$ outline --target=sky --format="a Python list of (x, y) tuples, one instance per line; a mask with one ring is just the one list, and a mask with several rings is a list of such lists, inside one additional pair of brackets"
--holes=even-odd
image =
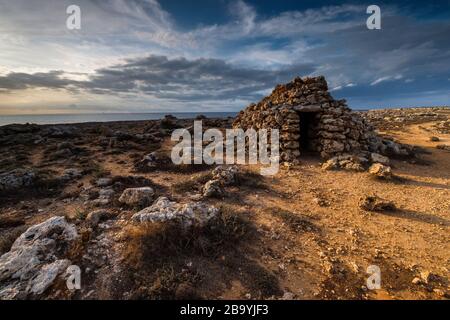
[[(0, 0), (0, 115), (13, 114), (95, 113), (112, 112), (200, 112), (237, 111), (269, 94), (276, 84), (288, 82), (298, 76), (325, 75), (333, 98), (346, 99), (353, 109), (396, 107), (450, 105), (450, 1), (386, 1), (232, 0), (66, 0)], [(66, 27), (67, 7), (74, 4), (81, 8), (81, 30), (70, 30)], [(381, 30), (369, 30), (366, 25), (368, 5), (377, 4), (381, 10)]]

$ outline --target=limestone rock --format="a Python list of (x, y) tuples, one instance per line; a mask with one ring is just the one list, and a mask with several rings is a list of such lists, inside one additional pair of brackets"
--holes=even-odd
[(369, 173), (374, 176), (382, 178), (386, 178), (388, 179), (392, 177), (392, 173), (391, 168), (392, 167), (384, 165), (380, 163), (374, 163), (369, 169)]
[(219, 210), (213, 206), (209, 206), (201, 202), (193, 202), (182, 204), (171, 201), (165, 197), (160, 197), (152, 206), (148, 207), (133, 215), (132, 220), (139, 222), (158, 222), (173, 221), (179, 223), (184, 227), (195, 226), (203, 226), (218, 214)]
[(203, 193), (202, 191), (204, 197), (212, 197), (219, 196), (223, 193), (221, 181), (217, 179), (212, 179), (214, 180), (210, 180), (204, 185), (203, 189)]
[(78, 236), (77, 232), (74, 225), (67, 223), (64, 217), (57, 216), (49, 219), (39, 224), (32, 226), (16, 239), (11, 248), (11, 250), (0, 257), (0, 282), (8, 284), (5, 288), (0, 288), (1, 294), (10, 297), (14, 296), (19, 292), (40, 294), (48, 288), (56, 277), (64, 268), (68, 263), (65, 259), (58, 259), (68, 247)]
[(392, 211), (396, 210), (395, 204), (393, 202), (385, 200), (375, 195), (371, 196), (368, 196), (360, 199), (359, 206), (363, 209), (367, 211), (373, 211), (377, 212), (388, 211)]
[(155, 152), (152, 152), (152, 153), (145, 155), (142, 159), (136, 166), (139, 167), (155, 167), (157, 164), (157, 156)]
[(348, 170), (361, 172), (365, 170), (363, 166), (359, 163), (351, 160), (344, 160), (339, 162), (339, 166), (344, 169)]
[(10, 191), (19, 189), (25, 187), (29, 187), (33, 184), (36, 179), (36, 175), (33, 171), (29, 171), (21, 169), (17, 169), (6, 173), (0, 174), (0, 191)]
[(31, 279), (27, 289), (30, 292), (37, 295), (44, 293), (45, 290), (52, 285), (58, 275), (62, 274), (68, 268), (72, 261), (65, 259), (60, 259), (62, 260), (57, 260), (49, 264), (44, 265), (37, 274), (36, 276)]
[(110, 216), (110, 212), (106, 210), (96, 210), (91, 212), (87, 215), (86, 220), (92, 227), (96, 227), (101, 220), (105, 218)]
[(23, 290), (20, 286), (16, 284), (12, 284), (2, 288), (0, 288), (0, 300), (12, 300), (21, 298), (25, 298), (27, 296), (23, 295), (21, 297), (21, 290)]
[(356, 171), (365, 171), (364, 167), (361, 163), (365, 162), (366, 159), (356, 157), (352, 155), (346, 154), (343, 155), (334, 157), (330, 159), (323, 164), (322, 165), (322, 170), (328, 171), (329, 170), (343, 169), (347, 170)]
[(235, 164), (231, 166), (219, 166), (215, 168), (212, 172), (213, 179), (208, 181), (203, 188), (202, 193), (204, 197), (210, 197), (219, 196), (223, 194), (223, 187), (230, 185), (236, 182), (237, 176), (239, 169)]
[(236, 176), (239, 170), (237, 166), (233, 165), (234, 166), (219, 166), (215, 168), (212, 172), (214, 180), (215, 179), (220, 180), (223, 185), (229, 185), (235, 182), (236, 180)]
[(154, 190), (150, 187), (143, 187), (139, 188), (131, 188), (125, 189), (119, 199), (120, 202), (132, 206), (142, 206), (149, 205), (153, 200), (155, 194)]
[(440, 277), (434, 274), (429, 271), (423, 271), (421, 272), (420, 273), (420, 279), (426, 284), (428, 284), (433, 281), (437, 281), (439, 278)]
[(333, 159), (330, 159), (324, 163), (323, 162), (321, 169), (327, 171), (334, 170), (339, 168), (339, 164), (336, 158), (331, 158)]
[(106, 188), (104, 188), (100, 189), (99, 193), (99, 197), (92, 202), (94, 206), (102, 206), (110, 204), (115, 193), (115, 192), (112, 188), (108, 187)]
[(155, 170), (171, 163), (171, 159), (165, 155), (155, 152), (153, 152), (146, 155), (140, 160), (135, 163), (134, 166), (136, 170), (141, 171)]

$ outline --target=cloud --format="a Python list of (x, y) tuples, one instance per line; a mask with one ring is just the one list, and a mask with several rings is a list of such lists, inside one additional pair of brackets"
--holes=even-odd
[(372, 86), (376, 85), (380, 83), (388, 80), (392, 78), (389, 76), (384, 76), (386, 77), (382, 77), (377, 79), (370, 84)]
[(394, 76), (385, 76), (377, 79), (370, 84), (370, 86), (373, 86), (383, 82), (388, 81), (399, 80), (403, 78), (403, 76), (401, 75), (398, 75)]
[(0, 76), (0, 90), (4, 91), (17, 90), (22, 90), (30, 88), (45, 88), (58, 89), (69, 88), (70, 86), (78, 84), (78, 82), (66, 79), (60, 77), (65, 73), (62, 71), (49, 71), (51, 72), (30, 74), (24, 73), (10, 73), (4, 76)]
[(255, 99), (259, 96), (259, 92), (273, 87), (278, 83), (288, 81), (296, 74), (308, 74), (314, 71), (315, 66), (310, 64), (298, 64), (275, 70), (269, 70), (237, 67), (220, 59), (207, 59), (203, 58), (191, 60), (184, 58), (178, 58), (170, 59), (165, 56), (149, 56), (141, 58), (129, 59), (125, 63), (99, 69), (85, 81), (78, 81), (68, 76), (62, 71), (53, 71), (46, 73), (27, 74), (23, 73), (11, 73), (0, 77), (0, 90), (16, 90), (34, 88), (77, 90), (85, 90), (92, 93), (117, 95), (124, 94), (140, 94), (147, 95), (160, 99), (168, 99), (174, 101), (198, 101), (214, 99)]
[[(163, 30), (168, 31), (174, 27), (169, 13), (162, 9), (158, 1), (154, 0), (79, 0), (75, 2), (81, 9), (81, 29), (78, 34), (86, 36), (127, 33), (131, 31), (142, 30), (158, 32)], [(0, 0), (1, 12), (0, 29), (4, 32), (11, 32), (24, 35), (67, 36), (74, 33), (66, 29), (66, 8), (75, 3), (70, 0), (37, 0), (33, 1), (21, 0), (10, 1), (6, 0)]]
[(298, 64), (275, 70), (269, 70), (237, 67), (223, 60), (218, 59), (202, 58), (191, 60), (184, 58), (178, 58), (170, 59), (165, 56), (149, 56), (142, 58), (132, 59), (123, 64), (97, 70), (96, 74), (85, 84), (88, 89), (100, 92), (119, 93), (137, 92), (153, 96), (160, 99), (167, 99), (183, 101), (191, 100), (218, 99), (233, 99), (254, 98), (256, 92), (272, 87), (277, 83), (289, 80), (293, 74), (308, 74), (314, 70), (314, 66), (309, 64)]
[(353, 83), (349, 83), (345, 85), (341, 85), (333, 88), (328, 91), (334, 92), (333, 91), (343, 90), (341, 89), (345, 88), (349, 88), (354, 87), (357, 85)]
[(230, 6), (230, 10), (233, 16), (237, 17), (238, 21), (238, 24), (242, 26), (242, 31), (245, 35), (251, 33), (255, 26), (256, 19), (257, 15), (256, 10), (251, 6), (241, 0), (237, 0), (239, 1), (233, 2)]
[(73, 0), (0, 1), (0, 94), (15, 92), (18, 97), (21, 91), (37, 89), (64, 91), (74, 100), (87, 98), (81, 94), (98, 95), (102, 103), (122, 97), (143, 105), (147, 102), (168, 106), (205, 106), (213, 104), (225, 108), (257, 100), (276, 84), (299, 76), (324, 74), (336, 97), (344, 97), (357, 106), (371, 106), (380, 103), (380, 99), (399, 102), (402, 97), (425, 99), (431, 90), (437, 91), (439, 97), (448, 97), (448, 75), (450, 71), (450, 21), (436, 18), (423, 19), (405, 10), (399, 10), (394, 6), (382, 4), (382, 30), (368, 30), (365, 26), (366, 6), (350, 4), (281, 12), (266, 12), (257, 3), (251, 5), (244, 1), (230, 1), (221, 23), (191, 26), (182, 30), (174, 15), (164, 10), (164, 3), (153, 0), (80, 0), (76, 2), (82, 9), (82, 30), (70, 33), (65, 27), (65, 9)]

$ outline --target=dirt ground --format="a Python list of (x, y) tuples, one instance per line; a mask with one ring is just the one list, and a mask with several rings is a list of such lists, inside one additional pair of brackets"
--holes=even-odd
[[(156, 149), (170, 151), (171, 143), (166, 136), (160, 146), (144, 147), (136, 145), (132, 152), (102, 147), (91, 139), (80, 139), (75, 145), (83, 150), (76, 158), (49, 160), (48, 144), (29, 147), (3, 147), (3, 159), (21, 153), (28, 167), (50, 170), (57, 176), (65, 169), (76, 166), (85, 169), (83, 176), (59, 189), (49, 189), (42, 193), (19, 193), (2, 197), (0, 205), (1, 254), (8, 251), (11, 243), (26, 227), (43, 221), (52, 215), (64, 215), (78, 227), (84, 238), (81, 251), (74, 255), (72, 260), (82, 266), (84, 286), (79, 293), (67, 293), (60, 283), (50, 288), (42, 298), (87, 299), (181, 299), (185, 298), (222, 299), (448, 299), (450, 295), (450, 151), (436, 148), (438, 144), (450, 144), (450, 134), (433, 132), (435, 121), (402, 125), (400, 130), (379, 131), (401, 142), (421, 147), (426, 151), (421, 162), (390, 160), (395, 179), (387, 181), (374, 179), (366, 172), (340, 171), (322, 171), (322, 160), (315, 155), (305, 155), (297, 167), (283, 167), (275, 177), (258, 177), (256, 166), (242, 168), (248, 175), (241, 184), (228, 187), (223, 197), (204, 201), (220, 208), (227, 213), (219, 227), (224, 229), (222, 239), (202, 231), (188, 239), (173, 230), (144, 229), (132, 223), (129, 218), (137, 210), (124, 207), (114, 202), (106, 206), (114, 215), (97, 230), (89, 230), (82, 222), (88, 212), (94, 210), (91, 201), (79, 196), (99, 177), (119, 177), (138, 176), (149, 180), (159, 194), (181, 202), (194, 198), (204, 176), (212, 170), (207, 167), (193, 170), (161, 169), (136, 173), (134, 163), (145, 154)], [(360, 198), (373, 194), (396, 203), (397, 211), (382, 213), (366, 212), (359, 207)], [(367, 268), (374, 265), (380, 268), (381, 288), (373, 291), (367, 287)], [(96, 264), (81, 257), (89, 253), (95, 257), (105, 256)], [(122, 183), (139, 186), (138, 182), (121, 179)], [(439, 142), (430, 141), (431, 136), (439, 136)], [(178, 242), (167, 239), (171, 234)]]

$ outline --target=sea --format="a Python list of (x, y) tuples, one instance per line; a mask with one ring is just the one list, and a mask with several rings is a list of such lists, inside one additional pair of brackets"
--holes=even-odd
[[(99, 122), (133, 121), (146, 120), (157, 120), (162, 118), (169, 113), (104, 113), (95, 114), (89, 113), (91, 114), (51, 114), (17, 115), (0, 115), (0, 126), (11, 124), (24, 124), (28, 123), (39, 124), (65, 124), (76, 123)], [(209, 118), (218, 118), (235, 117), (238, 112), (187, 112), (185, 113), (170, 113), (172, 115), (180, 119), (192, 119), (199, 115), (203, 115)]]

